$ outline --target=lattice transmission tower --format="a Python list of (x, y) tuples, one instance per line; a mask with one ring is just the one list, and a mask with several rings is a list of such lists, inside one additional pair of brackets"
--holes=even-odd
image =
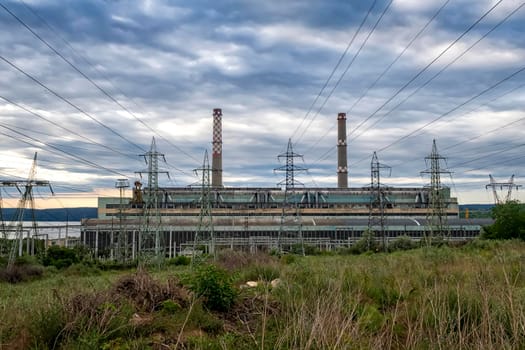
[(138, 256), (141, 263), (146, 264), (153, 261), (160, 263), (164, 257), (164, 249), (162, 240), (163, 230), (160, 212), (160, 199), (161, 195), (158, 182), (159, 174), (165, 174), (169, 177), (169, 171), (159, 169), (159, 160), (166, 162), (164, 154), (157, 151), (155, 139), (153, 136), (149, 151), (142, 155), (148, 167), (146, 170), (136, 172), (142, 177), (143, 174), (147, 174), (148, 180), (148, 186), (143, 189), (143, 215), (141, 227), (139, 234), (139, 245)]
[(294, 158), (303, 158), (303, 156), (294, 152), (291, 139), (289, 139), (286, 152), (278, 155), (278, 160), (285, 159), (285, 165), (279, 167), (274, 169), (275, 172), (285, 172), (285, 179), (277, 184), (284, 187), (285, 191), (282, 206), (282, 210), (278, 237), (277, 248), (280, 253), (282, 249), (281, 242), (283, 237), (298, 239), (301, 245), (302, 254), (304, 255), (304, 242), (302, 234), (302, 224), (298, 200), (297, 196), (295, 192), (295, 187), (303, 184), (296, 179), (295, 175), (299, 172), (306, 172), (307, 169), (294, 164)]
[(215, 256), (215, 241), (213, 224), (212, 213), (211, 185), (210, 178), (211, 168), (209, 162), (208, 153), (206, 149), (204, 156), (202, 168), (193, 170), (196, 175), (201, 174), (201, 185), (200, 206), (199, 221), (194, 240), (193, 253), (193, 258), (195, 258), (196, 249), (199, 243), (204, 242), (209, 242), (209, 248), (208, 246), (209, 253)]
[[(489, 174), (490, 183), (486, 185), (486, 189), (491, 188), (493, 192), (494, 200), (496, 205), (503, 204), (511, 200), (512, 192), (513, 189), (518, 189), (522, 186), (514, 183), (514, 175), (511, 176), (508, 182), (496, 182), (492, 175)], [(503, 200), (498, 194), (498, 187), (500, 190), (507, 189), (507, 192)]]
[[(382, 185), (380, 179), (382, 170), (383, 171), (388, 169), (390, 177), (391, 167), (380, 163), (376, 153), (374, 151), (371, 162), (371, 177), (370, 194), (371, 192), (370, 200), (368, 225), (369, 235), (373, 234), (381, 239), (382, 243), (382, 248), (386, 250), (387, 248), (385, 225), (385, 210), (389, 204), (386, 187)], [(368, 237), (368, 249), (370, 249), (370, 241), (371, 237)]]
[[(34, 187), (48, 187), (53, 195), (53, 191), (49, 181), (36, 179), (37, 153), (35, 152), (32, 164), (27, 180), (4, 180), (0, 181), (0, 187), (16, 187), (21, 196), (14, 214), (11, 220), (10, 225), (6, 226), (2, 222), (3, 232), (3, 240), (4, 244), (8, 243), (10, 234), (14, 233), (15, 236), (10, 248), (2, 247), (2, 253), (6, 253), (9, 249), (8, 268), (12, 268), (17, 256), (23, 256), (23, 239), (24, 229), (23, 224), (25, 211), (28, 206), (31, 211), (32, 221), (33, 237), (38, 237), (38, 228), (35, 216), (33, 190)], [(26, 254), (30, 255), (30, 232), (27, 231)]]
[[(426, 170), (420, 173), (430, 175), (430, 184), (428, 187), (427, 222), (428, 229), (426, 236), (427, 244), (433, 239), (443, 239), (448, 237), (450, 233), (448, 225), (447, 214), (448, 203), (445, 200), (445, 194), (449, 191), (448, 187), (443, 186), (441, 182), (441, 174), (452, 174), (446, 167), (446, 158), (440, 155), (438, 152), (435, 139), (433, 143), (431, 154), (424, 158), (427, 166)], [(443, 161), (444, 166), (440, 166)]]

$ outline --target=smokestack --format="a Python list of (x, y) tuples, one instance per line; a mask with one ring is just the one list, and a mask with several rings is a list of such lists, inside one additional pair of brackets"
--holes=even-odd
[(346, 127), (346, 113), (339, 113), (337, 118), (338, 124), (338, 139), (337, 143), (338, 165), (337, 171), (338, 177), (338, 188), (348, 188), (348, 177), (347, 154), (347, 150)]
[(222, 110), (218, 108), (213, 109), (213, 130), (212, 153), (212, 181), (211, 186), (216, 188), (217, 187), (223, 187), (222, 178)]

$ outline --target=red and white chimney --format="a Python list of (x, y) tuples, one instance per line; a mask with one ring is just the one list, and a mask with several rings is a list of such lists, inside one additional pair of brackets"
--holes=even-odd
[(218, 108), (213, 109), (213, 130), (212, 153), (212, 181), (211, 186), (216, 188), (219, 187), (223, 187), (222, 178), (222, 110)]

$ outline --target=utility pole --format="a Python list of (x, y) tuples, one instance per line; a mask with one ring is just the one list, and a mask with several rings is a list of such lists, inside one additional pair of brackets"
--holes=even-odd
[(210, 245), (209, 248), (210, 253), (215, 257), (215, 241), (212, 216), (211, 207), (212, 209), (211, 200), (211, 192), (210, 175), (211, 169), (209, 164), (208, 153), (206, 149), (204, 156), (202, 168), (194, 170), (195, 174), (201, 173), (201, 187), (200, 206), (199, 223), (195, 235), (193, 250), (192, 255), (193, 256), (192, 265), (195, 258), (195, 253), (197, 245), (200, 241), (208, 241)]
[[(427, 244), (430, 244), (432, 238), (438, 238), (442, 239), (449, 236), (449, 230), (447, 220), (447, 211), (448, 203), (445, 203), (445, 188), (441, 182), (441, 174), (451, 174), (451, 172), (446, 169), (446, 158), (440, 155), (438, 152), (435, 139), (433, 143), (431, 154), (424, 158), (427, 166), (427, 170), (421, 172), (421, 174), (430, 174), (431, 181), (428, 187), (427, 224), (428, 225)], [(441, 162), (445, 163), (444, 167), (441, 166)]]
[(137, 172), (142, 178), (142, 174), (147, 174), (148, 178), (148, 186), (143, 190), (144, 194), (143, 217), (142, 226), (139, 235), (139, 249), (138, 256), (142, 263), (146, 263), (150, 260), (155, 260), (159, 265), (164, 257), (164, 251), (161, 246), (162, 236), (163, 232), (160, 211), (160, 197), (158, 181), (159, 174), (164, 173), (169, 177), (168, 171), (163, 170), (159, 170), (159, 158), (166, 162), (164, 154), (158, 152), (156, 146), (155, 139), (153, 136), (150, 149), (147, 153), (142, 155), (148, 167), (146, 170)]
[(124, 193), (125, 189), (129, 187), (129, 179), (117, 179), (115, 186), (119, 191), (119, 200), (120, 198), (119, 207), (119, 232), (117, 236), (117, 252), (116, 256), (118, 261), (126, 261), (129, 256), (129, 247), (127, 233), (123, 229), (123, 201)]
[[(371, 162), (371, 182), (370, 189), (371, 197), (370, 195), (369, 216), (368, 224), (369, 236), (373, 233), (377, 236), (381, 237), (382, 243), (382, 247), (386, 252), (387, 246), (385, 230), (385, 209), (389, 201), (386, 195), (385, 187), (381, 185), (380, 177), (382, 169), (383, 170), (388, 168), (390, 177), (391, 167), (380, 163), (376, 153), (374, 151)], [(370, 249), (370, 237), (368, 237), (368, 249)]]
[[(296, 185), (304, 185), (295, 179), (295, 174), (299, 172), (305, 172), (307, 169), (294, 164), (294, 158), (303, 158), (303, 156), (294, 152), (291, 139), (289, 139), (286, 152), (278, 155), (278, 160), (285, 159), (285, 165), (278, 167), (273, 171), (285, 172), (285, 179), (277, 184), (281, 186), (284, 185), (285, 192), (282, 206), (282, 210), (280, 223), (280, 227), (278, 235), (278, 249), (281, 253), (281, 239), (291, 226), (294, 226), (297, 233), (293, 234), (299, 239), (301, 246), (303, 256), (304, 254), (304, 243), (302, 233), (302, 225), (300, 212), (295, 189)], [(289, 224), (290, 221), (294, 222), (294, 225)], [(290, 220), (290, 216), (292, 216), (293, 220)]]

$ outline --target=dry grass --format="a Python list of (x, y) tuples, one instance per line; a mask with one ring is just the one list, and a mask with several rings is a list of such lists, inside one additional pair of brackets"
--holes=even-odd
[(279, 325), (280, 337), (275, 345), (276, 349), (333, 349), (364, 348), (413, 349), (427, 348), (448, 349), (468, 349), (477, 348), (490, 349), (521, 348), (525, 347), (525, 260), (522, 256), (525, 251), (525, 246), (522, 242), (509, 244), (484, 251), (464, 249), (456, 250), (431, 248), (396, 254), (353, 257), (313, 258), (305, 264), (293, 266), (285, 271), (283, 278), (287, 282), (286, 287), (281, 289), (279, 299), (283, 301), (283, 311)]
[[(0, 284), (0, 311), (4, 316), (0, 321), (0, 349), (49, 348), (101, 347), (121, 348), (243, 349), (525, 349), (525, 242), (493, 242), (454, 248), (426, 248), (397, 253), (354, 256), (324, 256), (297, 258), (292, 264), (280, 265), (271, 257), (236, 255), (219, 258), (219, 262), (242, 276), (259, 274), (276, 270), (282, 282), (280, 286), (272, 290), (267, 283), (253, 289), (244, 289), (234, 306), (225, 312), (207, 312), (198, 299), (192, 298), (184, 286), (168, 271), (159, 272), (156, 279), (143, 270), (131, 275), (106, 275), (87, 278), (57, 276), (20, 285)], [(167, 299), (177, 306), (175, 313), (166, 314), (163, 306)]]

